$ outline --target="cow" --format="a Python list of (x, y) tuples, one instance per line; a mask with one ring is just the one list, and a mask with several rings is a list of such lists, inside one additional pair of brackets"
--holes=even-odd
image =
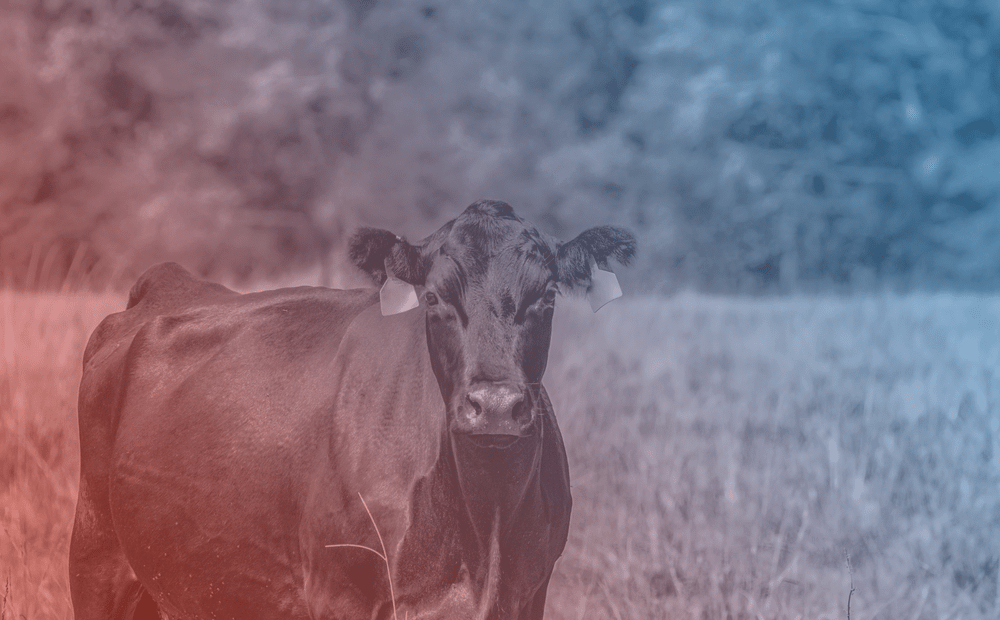
[(131, 288), (126, 310), (109, 316), (95, 329), (85, 350), (79, 404), (81, 479), (68, 563), (75, 619), (168, 618), (176, 620), (341, 619), (541, 619), (551, 572), (567, 541), (571, 504), (567, 457), (549, 398), (541, 384), (549, 348), (554, 304), (558, 291), (594, 289), (598, 272), (606, 277), (610, 258), (627, 265), (636, 251), (635, 237), (611, 225), (591, 228), (565, 244), (535, 229), (501, 201), (478, 201), (420, 243), (412, 244), (388, 231), (362, 227), (349, 241), (350, 258), (382, 289), (338, 290), (302, 287), (243, 294), (195, 278), (174, 263), (152, 267)]

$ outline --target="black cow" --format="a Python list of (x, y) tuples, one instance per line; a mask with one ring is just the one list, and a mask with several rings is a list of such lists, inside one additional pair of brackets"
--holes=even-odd
[[(566, 244), (553, 241), (522, 220), (505, 203), (482, 200), (416, 246), (382, 230), (361, 229), (350, 242), (351, 259), (377, 282), (385, 282), (381, 306), (378, 290), (334, 290), (304, 287), (242, 295), (196, 279), (174, 263), (153, 267), (133, 286), (126, 311), (108, 316), (94, 332), (86, 349), (80, 394), (81, 482), (70, 556), (71, 594), (77, 620), (116, 618), (229, 619), (541, 619), (549, 576), (566, 542), (571, 503), (566, 455), (549, 399), (540, 383), (546, 364), (554, 302), (558, 288), (590, 288), (596, 264), (606, 268), (609, 257), (626, 264), (636, 251), (633, 236), (615, 227), (592, 228)], [(401, 313), (412, 290), (417, 309)]]

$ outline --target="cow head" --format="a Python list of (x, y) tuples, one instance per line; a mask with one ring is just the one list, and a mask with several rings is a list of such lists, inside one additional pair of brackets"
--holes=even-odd
[(468, 207), (461, 215), (415, 246), (387, 231), (363, 228), (350, 239), (350, 259), (379, 285), (391, 277), (412, 285), (426, 314), (426, 334), (432, 366), (447, 407), (449, 429), (454, 433), (469, 436), (482, 445), (504, 444), (500, 436), (515, 438), (534, 434), (540, 382), (546, 366), (555, 300), (560, 291), (590, 289), (597, 266), (607, 269), (610, 257), (626, 265), (635, 254), (636, 240), (629, 232), (610, 226), (591, 228), (565, 244), (550, 238), (516, 216), (509, 205), (496, 201), (479, 201)]

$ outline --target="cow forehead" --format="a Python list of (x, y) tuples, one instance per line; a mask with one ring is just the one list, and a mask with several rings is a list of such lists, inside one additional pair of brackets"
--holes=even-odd
[(442, 249), (453, 260), (470, 276), (479, 277), (494, 268), (515, 269), (521, 264), (537, 263), (555, 270), (554, 252), (538, 230), (519, 219), (479, 217), (475, 218), (460, 218), (456, 220)]
[(536, 295), (558, 275), (555, 252), (555, 242), (538, 231), (535, 227), (516, 216), (508, 204), (495, 201), (481, 201), (475, 203), (425, 241), (421, 252), (428, 261), (425, 282), (451, 304), (484, 303), (506, 307), (518, 307), (517, 300)]
[(435, 261), (430, 280), (436, 282), (447, 300), (453, 303), (463, 299), (467, 302), (492, 300), (504, 302), (505, 306), (517, 306), (516, 300), (539, 291), (557, 275), (554, 253), (537, 230), (520, 223), (513, 225), (495, 226), (491, 228), (466, 226), (452, 232)]

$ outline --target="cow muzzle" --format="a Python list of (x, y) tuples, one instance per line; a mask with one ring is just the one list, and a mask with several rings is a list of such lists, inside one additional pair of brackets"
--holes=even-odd
[(530, 394), (523, 386), (501, 383), (476, 383), (471, 386), (459, 406), (455, 422), (455, 430), (470, 435), (502, 435), (519, 437), (530, 434), (533, 421), (532, 406)]

